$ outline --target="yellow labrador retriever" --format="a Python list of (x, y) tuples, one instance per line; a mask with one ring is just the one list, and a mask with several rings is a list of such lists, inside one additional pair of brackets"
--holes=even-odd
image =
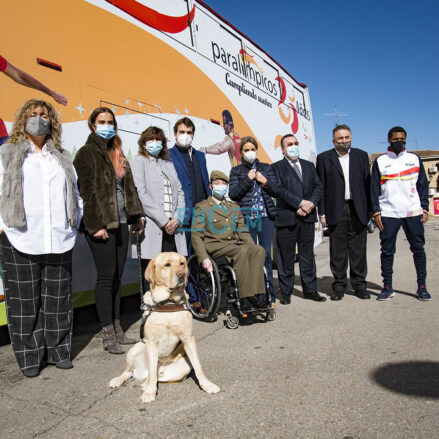
[(144, 339), (134, 345), (127, 354), (127, 365), (125, 371), (119, 376), (111, 380), (109, 384), (110, 388), (117, 388), (132, 377), (139, 380), (146, 380), (142, 385), (143, 394), (141, 400), (145, 403), (154, 401), (157, 393), (157, 382), (172, 382), (179, 381), (187, 377), (193, 367), (201, 388), (208, 393), (216, 393), (220, 391), (219, 387), (208, 380), (203, 372), (200, 362), (193, 333), (193, 318), (191, 312), (187, 309), (188, 303), (185, 288), (188, 278), (188, 269), (185, 257), (173, 252), (165, 252), (158, 255), (150, 261), (145, 274), (146, 279), (150, 282), (150, 290), (144, 296), (144, 301), (149, 309), (144, 312), (144, 317), (148, 316), (144, 325)]

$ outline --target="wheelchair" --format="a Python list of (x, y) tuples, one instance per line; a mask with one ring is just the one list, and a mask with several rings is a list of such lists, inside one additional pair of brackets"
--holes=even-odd
[(266, 306), (262, 308), (254, 308), (242, 311), (238, 290), (238, 285), (234, 269), (225, 256), (214, 259), (210, 257), (212, 264), (212, 272), (206, 271), (199, 262), (196, 255), (192, 255), (188, 260), (189, 274), (189, 281), (192, 285), (197, 300), (201, 305), (199, 311), (191, 307), (191, 311), (195, 318), (206, 321), (211, 321), (215, 320), (222, 300), (225, 294), (226, 310), (225, 309), (226, 327), (230, 329), (234, 329), (238, 328), (241, 319), (245, 319), (251, 314), (257, 314), (265, 316), (265, 321), (271, 321), (275, 320), (276, 312), (272, 305), (269, 290), (269, 284), (267, 274), (264, 266), (265, 294), (264, 293)]

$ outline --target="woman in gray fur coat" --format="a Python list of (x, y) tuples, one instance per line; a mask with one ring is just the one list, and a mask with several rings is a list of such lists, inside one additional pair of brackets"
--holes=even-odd
[(32, 99), (27, 102), (18, 110), (10, 138), (0, 149), (0, 180), (1, 188), (0, 211), (0, 255), (10, 338), (19, 367), (26, 377), (35, 377), (39, 375), (43, 355), (47, 352), (47, 362), (61, 369), (73, 368), (70, 358), (73, 316), (72, 297), (72, 249), (75, 243), (77, 231), (82, 215), (82, 201), (77, 188), (77, 179), (70, 153), (61, 147), (61, 125), (56, 111), (48, 102)]
[[(185, 207), (184, 194), (174, 166), (169, 157), (166, 137), (160, 128), (152, 126), (143, 131), (138, 142), (139, 147), (137, 156), (132, 159), (131, 164), (135, 185), (144, 210), (146, 214), (146, 220), (144, 237), (141, 244), (142, 256), (142, 268), (144, 272), (150, 260), (161, 252), (175, 251), (182, 255), (187, 257), (187, 249), (185, 236), (183, 232), (178, 230), (179, 223), (178, 218), (184, 218)], [(145, 282), (145, 291), (149, 287)]]

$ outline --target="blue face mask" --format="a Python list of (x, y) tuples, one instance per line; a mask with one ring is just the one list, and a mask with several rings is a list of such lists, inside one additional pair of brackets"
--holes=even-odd
[(223, 184), (225, 185), (213, 185), (212, 187), (212, 191), (215, 196), (220, 199), (224, 198), (227, 192), (227, 185)]
[(115, 129), (114, 125), (96, 125), (96, 134), (103, 138), (108, 140), (115, 136)]
[(161, 151), (163, 147), (162, 146), (162, 141), (152, 140), (151, 141), (147, 141), (145, 145), (145, 149), (147, 150), (150, 155), (157, 156)]
[(293, 146), (289, 146), (286, 148), (287, 154), (289, 158), (298, 157), (300, 153), (300, 151), (299, 146), (295, 145), (291, 145)]

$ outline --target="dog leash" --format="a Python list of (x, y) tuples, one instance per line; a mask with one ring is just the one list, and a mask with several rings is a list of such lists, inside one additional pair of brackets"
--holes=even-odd
[(144, 293), (143, 288), (143, 280), (144, 274), (142, 269), (141, 256), (141, 250), (140, 235), (138, 231), (136, 231), (135, 234), (136, 246), (138, 265), (139, 276), (140, 298), (140, 310), (142, 311), (146, 311), (147, 307), (143, 300)]

